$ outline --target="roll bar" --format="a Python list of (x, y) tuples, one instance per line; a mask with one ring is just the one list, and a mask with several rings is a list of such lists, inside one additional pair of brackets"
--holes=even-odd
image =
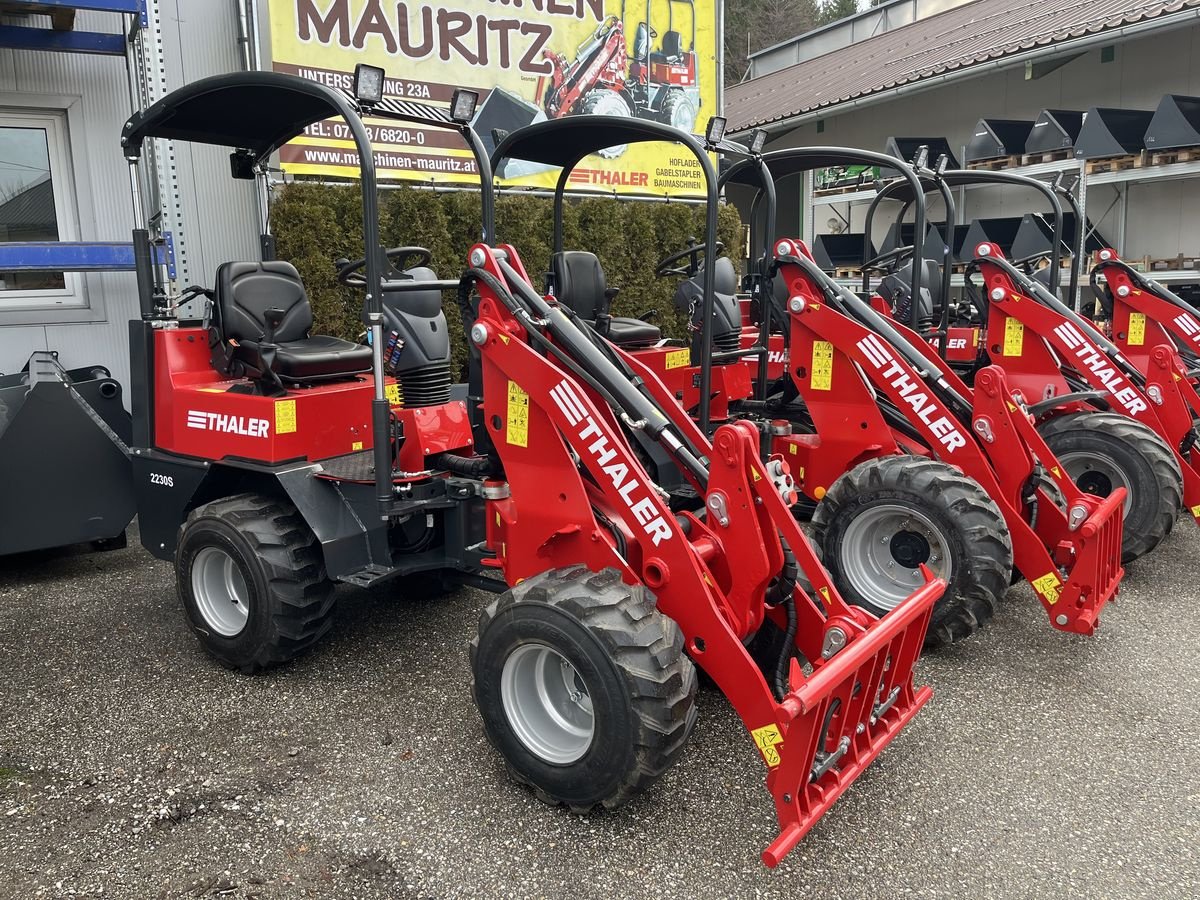
[(390, 404), (385, 395), (383, 356), (382, 269), (376, 170), (370, 138), (362, 119), (365, 114), (460, 132), (474, 155), (481, 179), (484, 241), (491, 242), (494, 223), (493, 174), (483, 144), (468, 123), (454, 120), (445, 109), (386, 97), (372, 103), (359, 102), (352, 92), (339, 91), (300, 77), (273, 72), (247, 71), (205, 78), (179, 88), (128, 119), (122, 130), (121, 147), (129, 164), (136, 222), (133, 235), (143, 319), (153, 319), (171, 315), (154, 304), (161, 288), (148, 263), (150, 256), (148, 225), (145, 221), (137, 169), (146, 138), (162, 138), (234, 148), (230, 163), (233, 177), (253, 177), (273, 152), (317, 121), (336, 116), (346, 123), (358, 154), (364, 245), (366, 292), (363, 319), (372, 336), (375, 394), (372, 404), (376, 495), (381, 506), (391, 501)]
[[(605, 148), (623, 144), (661, 141), (681, 144), (689, 150), (699, 163), (704, 176), (707, 199), (703, 275), (703, 322), (710, 323), (713, 313), (719, 192), (716, 173), (703, 143), (695, 136), (658, 122), (632, 118), (619, 120), (609, 116), (581, 115), (538, 122), (507, 134), (498, 144), (490, 158), (491, 170), (496, 171), (505, 159), (518, 159), (561, 168), (554, 195), (554, 253), (563, 250), (563, 212), (565, 188), (572, 171), (584, 158)], [(712, 368), (712, 331), (707, 327), (701, 331), (701, 346), (699, 423), (701, 430), (707, 433), (710, 423), (709, 399), (711, 394)]]
[[(762, 156), (763, 166), (754, 166), (744, 159), (730, 167), (722, 177), (722, 185), (733, 183), (763, 189), (763, 173), (768, 174), (774, 181), (815, 169), (839, 165), (852, 165), (863, 164), (897, 169), (904, 180), (897, 183), (909, 185), (914, 198), (916, 232), (923, 236), (926, 226), (926, 210), (924, 194), (917, 174), (907, 163), (887, 154), (853, 148), (828, 146), (789, 148), (768, 152)], [(914, 300), (920, 295), (922, 268), (914, 264), (910, 286)], [(774, 222), (772, 217), (769, 228), (771, 243), (764, 245), (764, 253), (770, 254), (774, 240)], [(914, 301), (912, 325), (916, 326), (917, 305)]]

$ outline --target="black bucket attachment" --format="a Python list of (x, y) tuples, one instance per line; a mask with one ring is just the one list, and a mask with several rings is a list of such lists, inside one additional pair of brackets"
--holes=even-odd
[(1168, 94), (1162, 98), (1145, 132), (1144, 141), (1147, 150), (1160, 151), (1200, 146), (1200, 97), (1194, 97)]
[[(489, 155), (495, 151), (498, 141), (506, 133), (546, 119), (546, 115), (541, 108), (502, 88), (492, 88), (477, 110), (471, 124), (480, 137)], [(549, 167), (521, 160), (503, 160), (500, 169), (494, 174), (498, 177), (513, 178), (549, 170)]]
[(4, 489), (0, 491), (0, 555), (64, 546), (84, 542), (109, 542), (122, 537), (135, 512), (132, 472), (127, 448), (132, 432), (131, 417), (123, 408), (121, 387), (102, 366), (64, 370), (51, 353), (35, 353), (22, 373), (0, 377), (0, 472), (4, 473)]
[[(888, 138), (884, 149), (885, 153), (906, 162), (912, 162), (921, 146), (928, 147), (927, 167), (933, 168), (942, 154), (948, 158), (946, 169), (959, 169), (959, 164), (946, 138), (942, 137), (893, 137)], [(881, 177), (886, 179), (898, 176), (900, 171), (893, 169), (881, 169)]]
[(975, 250), (982, 243), (993, 243), (1000, 247), (1005, 257), (1012, 258), (1013, 244), (1022, 221), (1021, 217), (975, 218), (969, 225), (961, 250), (960, 261), (969, 262), (975, 258)]
[(1083, 123), (1083, 113), (1076, 111), (1047, 109), (1041, 112), (1032, 127), (1025, 145), (1025, 154), (1052, 153), (1062, 151), (1073, 151)]
[[(1024, 259), (1039, 255), (1049, 255), (1052, 250), (1053, 227), (1041, 213), (1028, 213), (1022, 219), (1011, 248), (1011, 259)], [(1062, 232), (1063, 246), (1059, 249), (1064, 260), (1073, 254), (1077, 240), (1076, 220), (1074, 214), (1066, 213), (1063, 217), (1063, 228)], [(1088, 225), (1089, 232), (1086, 243), (1086, 253), (1090, 254), (1110, 246), (1106, 239), (1093, 230), (1090, 221)]]
[(992, 119), (984, 118), (977, 123), (970, 141), (965, 147), (964, 162), (968, 164), (975, 161), (999, 158), (1023, 154), (1034, 123), (1030, 120)]
[[(861, 268), (864, 262), (863, 255), (865, 237), (864, 233), (845, 233), (841, 234), (825, 234), (817, 236), (812, 247), (813, 257), (819, 268), (827, 272), (833, 272), (838, 269)], [(876, 254), (872, 247), (871, 256)]]
[(1151, 111), (1093, 107), (1089, 109), (1075, 143), (1075, 157), (1089, 159), (1137, 154), (1145, 149), (1145, 133), (1154, 115)]
[[(944, 235), (946, 228), (945, 223), (936, 223), (930, 222), (927, 227), (925, 241), (923, 245), (923, 257), (941, 264), (946, 244)], [(915, 223), (905, 222), (903, 223), (892, 223), (878, 252), (885, 253), (898, 247), (914, 245)], [(956, 237), (965, 236), (966, 226), (956, 226)]]

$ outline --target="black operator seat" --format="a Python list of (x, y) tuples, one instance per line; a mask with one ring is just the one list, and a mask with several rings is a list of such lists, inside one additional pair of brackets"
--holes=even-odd
[[(607, 313), (614, 292), (607, 288), (604, 272), (596, 255), (586, 251), (562, 251), (552, 255), (551, 266), (555, 295), (560, 302), (569, 307), (582, 319), (594, 324), (599, 316)], [(612, 343), (626, 347), (642, 347), (654, 344), (661, 340), (661, 332), (658, 327), (636, 318), (611, 316), (607, 337)]]
[(371, 371), (372, 353), (370, 347), (330, 336), (310, 334), (313, 323), (312, 309), (299, 273), (290, 262), (226, 262), (218, 267), (214, 298), (214, 322), (223, 343), (236, 342), (230, 359), (244, 370), (261, 374), (259, 346), (266, 334), (265, 312), (273, 308), (285, 313), (273, 337), (277, 350), (272, 368), (282, 381), (294, 383), (344, 378)]

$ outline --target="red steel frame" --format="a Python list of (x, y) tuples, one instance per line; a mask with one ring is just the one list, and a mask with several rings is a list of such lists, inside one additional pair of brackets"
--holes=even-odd
[[(1187, 416), (1194, 422), (1200, 415), (1200, 395), (1197, 391), (1194, 373), (1189, 371), (1177, 348), (1182, 347), (1194, 354), (1200, 354), (1200, 319), (1193, 313), (1136, 285), (1129, 270), (1110, 247), (1096, 252), (1094, 261), (1102, 269), (1113, 300), (1112, 339), (1124, 355), (1146, 378), (1146, 392), (1153, 399), (1156, 393), (1162, 398), (1163, 406), (1170, 406), (1169, 419), (1178, 425)], [(1176, 446), (1182, 456), (1192, 462), (1189, 473), (1200, 463), (1194, 450), (1184, 453), (1180, 444)], [(1190, 512), (1200, 522), (1200, 507), (1188, 502)]]
[[(809, 252), (800, 240), (777, 243), (778, 274), (789, 291), (790, 373), (813, 420), (815, 433), (777, 436), (774, 446), (798, 467), (797, 482), (806, 494), (819, 501), (836, 478), (867, 459), (906, 451), (930, 454), (964, 471), (998, 504), (1010, 531), (1015, 566), (1027, 576), (1055, 627), (1064, 631), (1092, 635), (1102, 607), (1115, 596), (1124, 571), (1120, 564), (1123, 488), (1101, 500), (1080, 491), (1056, 460), (1012, 392), (1002, 369), (988, 366), (977, 375), (975, 389), (968, 388), (924, 340), (896, 322), (896, 326), (941, 374), (945, 383), (972, 402), (971, 434), (925, 385), (925, 380), (905, 358), (871, 329), (825, 304), (821, 290), (789, 256)], [(1023, 499), (1039, 460), (1067, 502), (1062, 511), (1041, 486), (1035, 527), (1026, 520)], [(924, 440), (921, 445), (895, 433), (884, 419), (870, 385), (902, 411)]]
[[(1107, 393), (1112, 410), (1144, 423), (1168, 443), (1183, 474), (1183, 499), (1196, 521), (1200, 524), (1200, 457), (1180, 451), (1200, 410), (1200, 399), (1187, 378), (1176, 347), (1161, 329), (1162, 319), (1150, 316), (1149, 309), (1161, 313), (1141, 291), (1138, 298), (1118, 298), (1123, 309), (1145, 302), (1146, 336), (1153, 341), (1148, 352), (1140, 351), (1130, 361), (1140, 366), (1146, 380), (1145, 387), (1133, 384), (1102, 348), (1080, 331), (1067, 317), (1038, 300), (1027, 296), (1001, 266), (988, 260), (1004, 258), (999, 246), (982, 243), (975, 253), (989, 303), (985, 345), (993, 364), (1002, 367), (1012, 384), (1032, 401), (1043, 400), (1072, 393), (1061, 370), (1067, 364), (1095, 390)], [(1066, 404), (1058, 412), (1092, 408), (1079, 401)], [(1128, 329), (1128, 311), (1123, 311), (1119, 326), (1114, 318), (1115, 329)], [(1113, 284), (1122, 284), (1116, 270)]]
[[(714, 679), (736, 709), (768, 768), (767, 786), (775, 802), (781, 833), (762, 854), (765, 864), (775, 866), (931, 697), (928, 687), (914, 688), (911, 675), (935, 604), (946, 584), (930, 579), (901, 606), (881, 620), (843, 602), (790, 512), (786, 468), (759, 459), (758, 430), (744, 421), (720, 425), (710, 443), (674, 400), (670, 390), (631, 354), (624, 355), (677, 430), (712, 461), (708, 484), (702, 488), (709, 508), (725, 510), (702, 520), (686, 512), (677, 517), (657, 492), (606, 403), (584, 383), (528, 344), (525, 329), (486, 282), (479, 282), (480, 301), (473, 335), (482, 357), (484, 385), (483, 414), (512, 490), (509, 498), (488, 500), (488, 544), (497, 550), (497, 565), (510, 585), (547, 569), (583, 564), (592, 569), (615, 568), (629, 584), (643, 584), (654, 593), (659, 610), (679, 624), (689, 655)], [(741, 641), (780, 610), (767, 610), (763, 600), (768, 581), (783, 563), (782, 538), (813, 585), (813, 595), (794, 589), (798, 622), (795, 646), (814, 667), (810, 676), (792, 662), (786, 698), (778, 701)], [(477, 245), (470, 253), (485, 255), (481, 267), (503, 282), (502, 257), (526, 282), (530, 281), (513, 247)], [(596, 511), (622, 532), (624, 553)], [(590, 477), (582, 477), (576, 457)]]

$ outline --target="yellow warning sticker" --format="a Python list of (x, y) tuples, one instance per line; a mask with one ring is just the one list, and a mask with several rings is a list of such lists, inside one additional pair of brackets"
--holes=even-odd
[(296, 400), (279, 400), (274, 403), (275, 419), (275, 431), (277, 435), (296, 433), (297, 427)]
[(753, 481), (757, 482), (761, 480), (761, 476), (757, 470), (757, 469), (752, 468), (751, 471), (753, 477)]
[(811, 385), (814, 390), (831, 390), (833, 361), (833, 346), (831, 342), (816, 340), (813, 343), (813, 350), (811, 370)]
[(402, 405), (402, 398), (400, 392), (400, 388), (398, 384), (393, 382), (385, 385), (385, 397), (390, 405), (397, 406)]
[(665, 368), (668, 370), (691, 366), (690, 351), (687, 347), (683, 349), (669, 352), (665, 355)]
[(1131, 312), (1129, 316), (1128, 337), (1128, 343), (1132, 346), (1140, 346), (1144, 344), (1145, 340), (1145, 315), (1139, 312)]
[(824, 600), (828, 601), (830, 598), (830, 591), (828, 586), (822, 586), (817, 590)]
[(1050, 572), (1043, 576), (1032, 581), (1032, 586), (1049, 604), (1053, 605), (1057, 603), (1059, 599), (1059, 589), (1062, 584), (1058, 576), (1055, 572)]
[(1013, 317), (1006, 317), (1002, 350), (1004, 356), (1018, 356), (1022, 354), (1023, 340), (1023, 322)]
[(1190, 507), (1190, 511), (1194, 518), (1200, 521), (1200, 505)]
[(979, 346), (980, 332), (980, 328), (972, 328), (972, 347), (976, 348)]
[(355, 452), (363, 450), (365, 444), (361, 441), (353, 441), (352, 444), (352, 452)]
[(781, 759), (777, 747), (784, 741), (777, 725), (772, 724), (755, 729), (751, 733), (756, 744), (762, 753), (767, 765), (772, 768), (780, 765)]
[(522, 447), (528, 447), (529, 395), (515, 382), (510, 380), (508, 384), (507, 409), (507, 422), (506, 439), (509, 444)]
[(792, 443), (793, 444), (789, 444), (789, 451), (791, 455), (798, 455), (798, 448), (796, 444)]

